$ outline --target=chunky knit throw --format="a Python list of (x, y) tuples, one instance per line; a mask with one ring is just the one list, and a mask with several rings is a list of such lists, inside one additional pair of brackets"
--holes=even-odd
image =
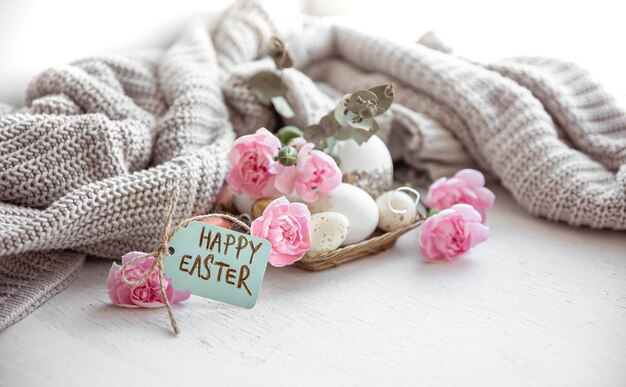
[(283, 28), (255, 1), (236, 2), (212, 29), (201, 23), (192, 24), (168, 50), (91, 58), (42, 72), (29, 85), (26, 108), (16, 109), (0, 103), (0, 330), (16, 322), (70, 283), (79, 272), (87, 255), (116, 259), (131, 250), (151, 250), (157, 239), (171, 189), (178, 185), (181, 194), (173, 222), (210, 210), (227, 172), (226, 153), (235, 135), (277, 125), (276, 114), (256, 100), (248, 85), (249, 76), (272, 65), (262, 57), (263, 45), (271, 35), (290, 30), (282, 37), (289, 43), (296, 67), (284, 71), (288, 99), (297, 114), (292, 123), (302, 126), (315, 122), (332, 108), (342, 93), (394, 81), (397, 92), (397, 102), (384, 121), (381, 135), (390, 145), (394, 158), (436, 177), (473, 164), (499, 179), (525, 209), (547, 219), (596, 228), (626, 229), (626, 114), (588, 74), (572, 63), (543, 58), (515, 58), (485, 65), (457, 57), (430, 35), (419, 43), (400, 44), (317, 19), (295, 28)]

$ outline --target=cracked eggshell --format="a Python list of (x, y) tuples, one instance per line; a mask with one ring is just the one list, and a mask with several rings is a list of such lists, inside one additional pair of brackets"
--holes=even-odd
[(349, 227), (346, 238), (341, 245), (344, 246), (354, 244), (362, 241), (369, 237), (376, 229), (378, 222), (378, 208), (373, 198), (365, 191), (355, 186), (343, 182), (340, 186), (331, 192), (321, 195), (318, 201), (308, 205), (310, 210), (313, 214), (325, 212), (337, 212), (344, 215), (348, 219)]
[(339, 161), (338, 165), (342, 171), (343, 177), (343, 181), (357, 186), (363, 189), (372, 196), (376, 197), (392, 187), (393, 179), (393, 162), (389, 150), (383, 141), (375, 135), (359, 146), (353, 139), (338, 141), (333, 148), (332, 153)]
[(349, 228), (349, 221), (347, 217), (340, 213), (336, 212), (323, 212), (312, 215), (310, 224), (311, 242), (311, 247), (306, 255), (313, 257), (333, 251), (340, 247), (347, 236)]
[[(379, 212), (379, 216), (378, 227), (385, 231), (394, 231), (410, 224), (415, 220), (417, 213), (417, 209), (414, 201), (411, 196), (404, 192), (400, 192), (388, 191), (377, 198), (376, 202)], [(393, 208), (401, 211), (406, 210), (406, 213), (395, 213), (389, 206), (389, 200), (390, 196)]]

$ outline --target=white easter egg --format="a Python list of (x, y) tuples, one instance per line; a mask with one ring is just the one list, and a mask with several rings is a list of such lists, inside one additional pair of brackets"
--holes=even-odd
[(374, 135), (367, 141), (359, 145), (352, 139), (338, 141), (333, 148), (332, 155), (336, 157), (343, 175), (343, 181), (357, 186), (363, 189), (373, 197), (378, 196), (392, 187), (393, 179), (393, 163), (391, 155), (386, 145), (378, 136)]
[(337, 212), (323, 212), (312, 215), (310, 224), (311, 242), (311, 247), (306, 255), (313, 257), (335, 250), (340, 246), (347, 236), (349, 228), (349, 219), (344, 215)]
[(254, 202), (254, 200), (250, 199), (248, 195), (242, 194), (238, 194), (233, 196), (233, 203), (237, 210), (242, 214), (251, 214), (251, 209)]
[(348, 219), (349, 225), (349, 229), (346, 237), (341, 246), (354, 244), (362, 241), (369, 237), (377, 227), (378, 219), (378, 208), (373, 198), (365, 191), (355, 186), (345, 183), (343, 183), (332, 192), (321, 195), (317, 202), (308, 204), (311, 213), (336, 212), (343, 214)]
[[(376, 202), (379, 212), (379, 216), (378, 227), (385, 231), (393, 231), (408, 225), (414, 221), (417, 214), (417, 210), (414, 199), (411, 196), (404, 192), (398, 191), (388, 191), (377, 198)], [(391, 205), (397, 211), (402, 211), (404, 213), (394, 212), (389, 205)]]

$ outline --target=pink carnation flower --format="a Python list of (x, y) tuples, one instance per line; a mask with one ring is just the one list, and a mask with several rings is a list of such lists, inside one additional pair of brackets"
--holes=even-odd
[(253, 200), (263, 197), (271, 197), (276, 195), (276, 190), (274, 186), (274, 181), (276, 177), (276, 159), (281, 144), (277, 137), (264, 128), (259, 128), (255, 134), (242, 136), (235, 140), (229, 155), (229, 160), (231, 169), (226, 179), (232, 191), (237, 194), (244, 194), (248, 196)]
[(456, 259), (478, 244), (488, 240), (489, 229), (481, 223), (482, 219), (480, 214), (471, 206), (467, 204), (457, 204), (428, 218), (422, 227), (420, 235), (421, 251), (424, 258), (429, 261), (441, 261), (446, 260), (451, 261)]
[[(134, 308), (142, 307), (149, 308), (154, 308), (164, 306), (163, 300), (160, 291), (159, 277), (156, 269), (152, 271), (147, 280), (144, 284), (132, 287), (125, 284), (121, 278), (120, 273), (122, 266), (113, 263), (108, 275), (106, 283), (108, 290), (109, 297), (114, 304), (125, 307)], [(126, 267), (125, 274), (126, 279), (132, 281), (139, 280), (147, 273), (154, 261), (155, 257), (151, 256), (138, 260), (130, 264)], [(170, 303), (177, 303), (185, 300), (190, 297), (190, 293), (179, 291), (173, 288), (171, 281), (168, 277), (164, 277), (164, 282), (165, 292)], [(122, 257), (122, 265), (129, 261), (146, 253), (141, 252), (130, 252)]]
[(448, 209), (455, 204), (464, 203), (468, 204), (474, 207), (481, 215), (483, 223), (486, 221), (486, 212), (493, 206), (495, 199), (494, 193), (485, 187), (485, 179), (482, 173), (473, 169), (464, 169), (459, 171), (450, 179), (443, 177), (436, 180), (430, 187), (425, 200), (426, 206), (440, 210)]
[(285, 197), (281, 197), (271, 202), (266, 208), (261, 216), (252, 222), (250, 234), (262, 238), (269, 240), (272, 246), (269, 261), (273, 266), (281, 267), (286, 265), (290, 265), (302, 258), (310, 247), (310, 236), (309, 225), (311, 217), (310, 213), (306, 205), (299, 203), (290, 203)]
[(309, 202), (314, 202), (318, 200), (318, 192), (331, 192), (341, 184), (342, 174), (333, 158), (327, 154), (319, 150), (313, 149), (315, 144), (309, 143), (299, 145), (297, 163), (295, 167), (289, 167), (281, 165), (278, 166), (278, 176), (275, 184), (277, 189), (282, 193), (286, 195), (293, 193), (294, 189), (302, 200)]
[(292, 146), (297, 149), (295, 150), (300, 150), (302, 146), (303, 146), (307, 144), (307, 141), (302, 137), (297, 137), (290, 140), (288, 145)]

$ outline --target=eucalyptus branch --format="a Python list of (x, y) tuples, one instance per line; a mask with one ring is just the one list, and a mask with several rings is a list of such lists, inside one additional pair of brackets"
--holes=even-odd
[(323, 117), (318, 124), (311, 125), (304, 129), (303, 134), (306, 140), (315, 144), (317, 148), (323, 150), (329, 148), (338, 140), (354, 139), (359, 145), (368, 140), (379, 130), (379, 126), (375, 119), (387, 111), (393, 102), (395, 91), (393, 84), (379, 85), (369, 90), (360, 90), (344, 96), (335, 109)]
[(278, 114), (285, 118), (293, 118), (295, 114), (285, 97), (286, 89), (282, 79), (282, 70), (292, 66), (293, 62), (290, 56), (286, 45), (278, 37), (272, 37), (269, 42), (267, 53), (274, 61), (276, 68), (274, 71), (262, 71), (254, 75), (250, 79), (250, 86), (257, 99), (262, 103), (268, 105), (272, 105)]

